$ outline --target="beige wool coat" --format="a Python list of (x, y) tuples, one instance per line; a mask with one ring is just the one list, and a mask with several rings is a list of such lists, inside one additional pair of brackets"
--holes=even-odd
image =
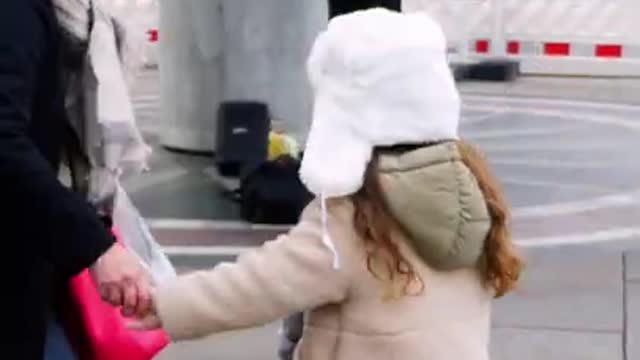
[(455, 143), (445, 143), (398, 155), (383, 156), (380, 161), (380, 179), (389, 207), (405, 230), (394, 232), (394, 239), (424, 281), (425, 289), (421, 295), (404, 297), (391, 301), (384, 299), (385, 286), (367, 270), (365, 244), (353, 230), (353, 205), (349, 199), (336, 199), (329, 204), (329, 231), (340, 258), (340, 268), (333, 268), (333, 253), (322, 241), (320, 206), (315, 201), (306, 209), (299, 223), (287, 234), (239, 257), (237, 263), (220, 265), (214, 269), (185, 276), (159, 290), (156, 296), (157, 308), (166, 330), (174, 340), (198, 338), (209, 334), (266, 324), (296, 312), (309, 310), (302, 338), (294, 354), (297, 360), (488, 360), (491, 293), (484, 287), (473, 264), (477, 262), (490, 224), (485, 202), (474, 178), (463, 164)]

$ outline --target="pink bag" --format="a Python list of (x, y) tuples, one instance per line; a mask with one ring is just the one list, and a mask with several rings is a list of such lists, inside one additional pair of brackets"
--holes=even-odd
[(133, 331), (126, 328), (128, 320), (121, 315), (120, 310), (107, 304), (102, 301), (96, 285), (87, 269), (70, 281), (69, 288), (69, 296), (70, 300), (66, 309), (65, 325), (68, 336), (76, 351), (80, 360), (150, 360), (160, 353), (169, 343), (169, 338), (163, 331), (141, 332)]

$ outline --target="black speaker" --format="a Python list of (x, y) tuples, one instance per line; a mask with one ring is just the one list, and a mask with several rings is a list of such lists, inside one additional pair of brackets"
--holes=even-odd
[(217, 138), (215, 158), (219, 173), (224, 176), (239, 176), (245, 170), (265, 161), (268, 153), (268, 142), (270, 127), (270, 113), (267, 105), (259, 102), (238, 101), (222, 102), (219, 108), (218, 115)]
[(370, 8), (381, 7), (397, 11), (401, 11), (401, 0), (329, 0), (329, 16), (330, 18), (360, 10), (364, 10)]

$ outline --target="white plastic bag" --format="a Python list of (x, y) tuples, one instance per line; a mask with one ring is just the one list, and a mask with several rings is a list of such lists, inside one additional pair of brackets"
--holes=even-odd
[(118, 231), (124, 245), (139, 257), (141, 262), (147, 267), (151, 274), (155, 283), (158, 284), (176, 277), (176, 272), (168, 258), (160, 246), (155, 240), (146, 223), (122, 187), (118, 185), (113, 213), (113, 220), (114, 226)]

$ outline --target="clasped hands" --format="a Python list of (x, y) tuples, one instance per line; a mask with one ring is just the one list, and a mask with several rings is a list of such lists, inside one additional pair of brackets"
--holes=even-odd
[(122, 315), (133, 320), (129, 328), (137, 330), (150, 330), (159, 329), (162, 325), (158, 316), (152, 294), (153, 290), (151, 276), (145, 267), (129, 251), (119, 244), (115, 244), (89, 269), (98, 287), (102, 300), (113, 306), (122, 308)]

